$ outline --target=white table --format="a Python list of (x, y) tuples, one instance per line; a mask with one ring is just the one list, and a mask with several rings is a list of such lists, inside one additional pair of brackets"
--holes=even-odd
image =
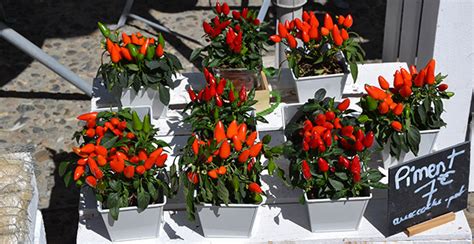
[[(313, 233), (309, 231), (309, 225), (305, 206), (297, 203), (302, 191), (289, 189), (276, 177), (271, 177), (264, 173), (262, 177), (263, 188), (267, 195), (266, 204), (260, 208), (254, 229), (254, 235), (249, 239), (215, 239), (203, 237), (198, 222), (189, 222), (186, 218), (183, 194), (179, 194), (173, 199), (169, 199), (165, 209), (165, 223), (159, 239), (139, 240), (140, 243), (182, 242), (189, 243), (269, 243), (284, 243), (291, 242), (304, 243), (327, 242), (357, 242), (361, 241), (378, 242), (393, 241), (399, 242), (422, 243), (445, 242), (451, 240), (457, 243), (471, 243), (471, 232), (466, 219), (462, 211), (457, 213), (455, 221), (409, 238), (403, 232), (387, 238), (382, 234), (385, 227), (386, 205), (386, 191), (374, 191), (374, 197), (370, 202), (358, 231), (349, 232)], [(344, 90), (344, 96), (351, 98), (351, 107), (357, 109), (355, 103), (363, 92), (363, 84), (368, 83), (372, 85), (378, 85), (377, 77), (382, 74), (388, 81), (392, 80), (394, 70), (403, 67), (407, 68), (406, 63), (385, 63), (381, 64), (373, 64), (359, 65), (359, 75), (358, 82), (354, 84), (350, 76)], [(182, 124), (182, 114), (176, 109), (169, 109), (168, 118), (152, 121), (160, 129), (159, 138), (171, 144), (173, 152), (168, 162), (172, 162), (179, 149), (184, 146), (189, 135), (189, 128)], [(108, 241), (104, 225), (93, 206), (87, 206), (81, 204), (79, 212), (80, 221), (78, 227), (77, 243), (103, 243)], [(276, 145), (283, 142), (283, 135), (284, 119), (282, 115), (282, 108), (287, 104), (283, 103), (273, 112), (265, 117), (270, 123), (257, 125), (261, 137), (267, 134), (272, 135), (272, 144)], [(202, 76), (198, 75), (186, 80), (182, 80), (178, 87), (171, 92), (171, 105), (175, 106), (189, 102), (186, 88), (189, 84), (194, 88), (200, 87)], [(284, 71), (281, 76), (280, 82), (271, 81), (272, 89), (283, 90), (287, 100), (291, 100), (295, 90), (288, 72)], [(288, 169), (288, 162), (281, 158), (277, 163), (284, 169)], [(96, 107), (97, 97), (91, 103), (92, 108)]]

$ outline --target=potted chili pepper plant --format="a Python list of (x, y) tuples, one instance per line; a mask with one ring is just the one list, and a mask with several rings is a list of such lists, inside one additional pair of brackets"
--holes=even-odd
[(109, 62), (102, 63), (98, 71), (107, 89), (116, 97), (120, 97), (120, 104), (123, 106), (130, 106), (151, 105), (155, 118), (165, 117), (170, 99), (170, 94), (169, 90), (174, 88), (177, 72), (183, 67), (176, 56), (165, 51), (165, 42), (163, 37), (160, 32), (157, 39), (144, 37), (139, 32), (129, 35), (123, 32), (120, 36), (117, 31), (112, 31), (99, 22), (99, 28), (105, 38), (103, 54), (107, 54), (111, 57)]
[[(235, 10), (231, 12), (227, 3), (220, 4), (218, 1), (214, 9), (215, 17), (208, 21), (203, 21), (204, 37), (209, 44), (203, 48), (199, 48), (194, 50), (191, 56), (191, 61), (200, 56), (204, 57), (202, 66), (212, 68), (215, 74), (221, 77), (232, 81), (237, 90), (243, 85), (249, 90), (253, 88), (260, 88), (263, 65), (262, 57), (268, 37), (265, 29), (269, 24), (262, 23), (256, 18), (257, 13), (245, 7), (242, 11)], [(271, 73), (269, 68), (267, 71)]]
[(356, 81), (358, 71), (356, 62), (364, 60), (365, 52), (355, 40), (354, 36), (358, 36), (355, 32), (349, 32), (354, 20), (350, 14), (345, 17), (341, 15), (337, 17), (336, 23), (333, 22), (333, 18), (326, 13), (324, 19), (324, 25), (320, 27), (319, 22), (314, 12), (303, 11), (302, 19), (296, 18), (294, 20), (283, 23), (278, 23), (278, 34), (269, 37), (273, 42), (277, 43), (281, 42), (288, 47), (287, 56), (288, 64), (291, 70), (296, 85), (299, 102), (304, 102), (308, 99), (312, 98), (314, 92), (320, 88), (326, 89), (328, 96), (340, 99), (350, 70), (352, 74), (354, 81)]
[[(193, 220), (198, 215), (205, 237), (250, 237), (258, 208), (264, 201), (264, 193), (261, 188), (260, 176), (263, 170), (267, 169), (270, 175), (276, 171), (282, 177), (284, 173), (273, 160), (281, 153), (281, 147), (270, 148), (268, 144), (271, 140), (270, 136), (266, 136), (259, 142), (258, 134), (255, 130), (255, 118), (251, 112), (251, 105), (256, 102), (252, 99), (253, 88), (247, 97), (243, 86), (239, 96), (234, 90), (232, 82), (228, 82), (221, 78), (214, 93), (211, 84), (196, 94), (193, 90), (188, 90), (192, 101), (187, 105), (191, 112), (186, 121), (192, 124), (193, 133), (183, 151), (179, 161), (180, 174), (186, 200), (186, 208), (189, 218)], [(212, 74), (206, 74), (209, 83), (215, 82)], [(262, 155), (269, 161), (265, 167), (262, 163)]]
[(410, 66), (409, 71), (403, 68), (395, 72), (392, 88), (383, 76), (378, 77), (380, 88), (366, 85), (365, 89), (369, 95), (362, 97), (359, 103), (363, 111), (359, 119), (368, 129), (374, 131), (379, 145), (383, 147), (382, 154), (385, 168), (412, 159), (417, 156), (422, 156), (431, 152), (433, 146), (440, 128), (446, 124), (441, 117), (443, 110), (443, 99), (448, 99), (455, 94), (447, 91), (448, 85), (442, 82), (447, 77), (440, 74), (435, 75), (435, 60), (431, 60), (426, 67), (418, 71), (414, 65)]
[[(128, 108), (114, 112), (108, 111), (87, 113), (76, 117), (85, 123), (82, 129), (74, 133), (74, 138), (81, 143), (79, 147), (73, 147), (73, 151), (76, 155), (76, 160), (61, 163), (59, 171), (68, 186), (73, 180), (78, 187), (90, 187), (95, 195), (95, 199), (86, 199), (86, 201), (97, 201), (97, 209), (103, 220), (111, 240), (115, 241), (148, 238), (154, 238), (159, 235), (162, 222), (163, 207), (166, 203), (166, 196), (173, 195), (168, 179), (169, 175), (165, 169), (165, 165), (168, 155), (164, 150), (166, 143), (154, 138), (157, 131), (151, 124), (149, 113), (140, 119), (136, 111)], [(176, 169), (174, 165), (169, 168), (172, 176), (176, 175)]]
[(369, 149), (374, 141), (374, 135), (372, 131), (365, 131), (360, 127), (356, 118), (350, 115), (354, 111), (348, 109), (350, 101), (346, 99), (340, 103), (335, 102), (334, 98), (324, 98), (325, 92), (322, 88), (315, 93), (315, 97), (299, 107), (298, 112), (289, 120), (289, 124), (285, 128), (285, 135), (287, 139), (284, 151), (285, 156), (290, 160), (289, 175), (291, 184), (295, 187), (301, 188), (305, 192), (300, 201), (306, 202), (312, 232), (344, 231), (357, 230), (368, 202), (372, 197), (370, 187), (385, 187), (379, 182), (383, 176), (378, 170), (369, 168), (366, 163), (369, 159), (371, 153)]

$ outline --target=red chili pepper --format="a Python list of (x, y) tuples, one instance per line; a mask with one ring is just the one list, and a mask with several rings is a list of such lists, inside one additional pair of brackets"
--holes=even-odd
[(232, 10), (232, 15), (235, 20), (239, 20), (241, 17), (241, 13), (238, 11), (234, 10), (233, 12)]
[(216, 91), (218, 95), (222, 95), (224, 92), (224, 91), (227, 81), (225, 78), (221, 78), (221, 80), (220, 80), (218, 85), (217, 86)]
[(95, 188), (97, 184), (97, 179), (93, 176), (87, 176), (85, 180), (88, 185), (93, 188)]
[(448, 89), (448, 85), (446, 84), (441, 84), (436, 88), (440, 91), (444, 91)]
[(297, 47), (297, 43), (295, 37), (293, 35), (289, 34), (288, 33), (286, 37), (288, 44), (288, 45), (291, 49), (295, 49)]
[(303, 177), (307, 180), (311, 179), (312, 177), (311, 170), (310, 172), (310, 167), (307, 161), (306, 160), (302, 160), (302, 169)]
[(156, 53), (157, 57), (162, 57), (164, 55), (164, 51), (162, 45), (160, 44), (159, 43), (156, 49)]
[(198, 140), (199, 139), (195, 138), (192, 145), (192, 148), (194, 155), (198, 155), (199, 153), (199, 145)]
[(245, 123), (241, 123), (243, 124), (240, 124), (237, 131), (237, 135), (238, 139), (242, 142), (246, 141), (247, 129), (247, 125)]
[(349, 34), (346, 29), (341, 29), (340, 33), (342, 38), (344, 41), (349, 39)]
[(232, 138), (232, 142), (236, 151), (241, 151), (242, 147), (242, 143), (241, 140), (239, 140), (237, 135), (234, 135)]
[(418, 74), (418, 72), (415, 65), (410, 65), (409, 70), (411, 75), (413, 76), (417, 74)]
[(388, 113), (389, 109), (389, 105), (385, 102), (383, 102), (379, 104), (378, 109), (379, 113), (383, 115), (384, 114)]
[(404, 84), (403, 78), (401, 72), (397, 70), (394, 75), (394, 86), (396, 89), (400, 89)]
[(425, 78), (425, 83), (429, 85), (433, 85), (435, 82), (435, 61), (433, 58), (427, 65), (427, 67), (425, 69), (427, 70)]
[(76, 181), (84, 174), (85, 168), (84, 166), (80, 165), (78, 165), (75, 170), (74, 173), (74, 178), (73, 176), (74, 181)]
[(144, 55), (146, 55), (146, 51), (147, 51), (150, 39), (146, 38), (145, 42), (144, 43), (141, 47), (139, 52)]
[(396, 116), (398, 116), (402, 114), (403, 110), (404, 107), (402, 103), (398, 103), (392, 111)]
[(281, 37), (277, 35), (272, 35), (271, 37), (270, 35), (270, 40), (276, 43), (282, 42), (281, 41)]
[(168, 154), (162, 154), (157, 157), (155, 161), (155, 165), (159, 168), (163, 168), (165, 165), (165, 163), (168, 157)]
[(402, 124), (398, 121), (393, 121), (391, 124), (391, 126), (394, 130), (399, 131), (403, 130), (402, 129)]
[(125, 166), (123, 161), (115, 159), (114, 159), (110, 162), (110, 166), (113, 171), (117, 173), (122, 173), (124, 169)]
[(400, 95), (405, 98), (410, 97), (411, 93), (412, 95), (412, 90), (409, 86), (405, 85), (399, 90)]
[(143, 175), (146, 170), (144, 166), (143, 165), (139, 165), (135, 168), (135, 172), (140, 175)]
[(328, 13), (326, 13), (324, 19), (324, 27), (329, 30), (333, 30), (332, 29), (334, 26), (332, 18)]
[(248, 8), (243, 8), (242, 13), (241, 11), (241, 16), (245, 19), (247, 19), (248, 15), (247, 17), (248, 13), (248, 10), (249, 12)]
[(344, 16), (341, 15), (337, 17), (338, 23), (338, 25), (343, 25), (345, 19)]
[(345, 169), (349, 168), (350, 161), (348, 159), (341, 155), (340, 157), (339, 155), (338, 161), (339, 165), (340, 165), (345, 168), (347, 168)]
[(345, 26), (343, 27), (349, 28), (351, 27), (353, 23), (353, 19), (351, 15), (349, 15), (351, 14), (347, 15), (345, 19), (343, 25)]
[(378, 79), (379, 84), (382, 89), (387, 90), (388, 90), (390, 86), (389, 85), (389, 84), (383, 76), (379, 76)]
[(215, 127), (214, 132), (214, 140), (215, 138), (217, 142), (221, 142), (221, 141), (226, 139), (226, 135), (223, 123), (220, 121), (219, 120)]
[(254, 144), (254, 143), (257, 137), (257, 133), (258, 132), (254, 131), (250, 133), (246, 140), (246, 144), (249, 146), (255, 145)]
[(227, 3), (223, 3), (222, 8), (222, 12), (224, 15), (228, 15), (230, 11), (230, 9)]
[(227, 168), (225, 166), (221, 166), (217, 169), (217, 173), (220, 175), (224, 175), (227, 171)]
[(365, 136), (362, 142), (365, 147), (368, 148), (372, 146), (374, 139), (374, 133), (371, 131), (369, 131)]
[(77, 119), (83, 121), (95, 120), (97, 116), (98, 112), (88, 112), (90, 113), (85, 113), (81, 115), (78, 116)]
[(216, 94), (215, 97), (216, 104), (218, 107), (222, 107), (223, 105), (223, 101), (221, 97), (220, 96)]
[(329, 170), (329, 166), (328, 162), (324, 159), (322, 158), (318, 158), (318, 166), (319, 170), (323, 172), (327, 172)]
[(262, 142), (260, 142), (250, 147), (249, 152), (250, 150), (250, 156), (253, 157), (257, 157), (260, 153), (263, 146)]
[(282, 38), (286, 38), (288, 35), (287, 27), (286, 29), (285, 27), (282, 23), (278, 23), (278, 35)]
[(423, 68), (415, 78), (414, 81), (414, 85), (417, 87), (422, 87), (424, 85), (424, 81), (426, 73), (426, 70), (424, 69)]
[(245, 163), (248, 159), (250, 155), (250, 151), (248, 150), (249, 149), (242, 151), (239, 156), (238, 158), (238, 162), (243, 163)]
[(322, 27), (321, 30), (321, 34), (322, 36), (326, 36), (330, 34), (328, 33), (330, 33), (328, 29), (324, 27)]
[(334, 25), (332, 30), (332, 34), (333, 36), (334, 42), (337, 46), (341, 46), (343, 42), (343, 38), (341, 36), (339, 29), (337, 25)]
[(187, 177), (189, 181), (190, 182), (194, 184), (197, 184), (199, 181), (199, 177), (197, 173), (189, 171), (187, 174)]
[(347, 98), (345, 99), (340, 103), (339, 104), (337, 107), (341, 112), (346, 110), (349, 106), (350, 104), (350, 100)]
[(218, 178), (217, 171), (218, 170), (214, 169), (209, 171), (208, 172), (208, 176), (212, 178), (212, 179), (216, 179)]
[(248, 187), (249, 191), (254, 193), (261, 194), (263, 192), (261, 188), (257, 183), (253, 182), (249, 184), (248, 183)]
[(126, 168), (125, 166), (124, 173), (123, 171), (125, 177), (131, 179), (129, 178), (133, 178), (135, 171), (135, 167), (133, 166), (127, 166)]
[(124, 32), (122, 34), (122, 41), (124, 46), (132, 42), (131, 41), (131, 40), (129, 36)]
[(312, 13), (311, 11), (310, 16), (310, 25), (312, 28), (316, 28), (316, 30), (319, 26), (319, 22), (316, 17), (313, 11)]
[(246, 85), (242, 86), (239, 92), (239, 98), (241, 102), (245, 102), (246, 100), (246, 95), (247, 97), (246, 90), (245, 86)]

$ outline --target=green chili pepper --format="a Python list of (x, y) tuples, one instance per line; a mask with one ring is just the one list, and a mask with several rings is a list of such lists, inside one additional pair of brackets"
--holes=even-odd
[(98, 27), (104, 37), (108, 38), (110, 34), (110, 29), (103, 24), (104, 23), (98, 22)]
[(141, 131), (143, 127), (143, 125), (141, 121), (136, 112), (137, 111), (133, 111), (132, 114), (133, 129), (137, 131)]
[(447, 92), (445, 93), (449, 96), (447, 97), (453, 97), (455, 95), (454, 92)]
[(143, 130), (145, 133), (149, 133), (151, 130), (151, 123), (149, 114), (147, 114), (144, 116), (143, 123)]
[(165, 46), (165, 41), (163, 35), (160, 33), (158, 37), (158, 43), (161, 44), (161, 45), (164, 50)]
[(367, 98), (366, 96), (366, 100), (368, 111), (372, 111), (376, 110), (378, 106), (378, 101), (373, 98), (368, 96)]
[(133, 57), (137, 57), (138, 53), (138, 48), (133, 44), (129, 43), (128, 45), (127, 43), (127, 47), (130, 52), (130, 53), (132, 56)]
[(410, 106), (405, 106), (404, 110), (404, 114), (405, 118), (409, 120), (410, 118), (411, 111)]
[(146, 57), (147, 60), (152, 60), (155, 53), (155, 51), (156, 47), (154, 45), (150, 45), (147, 50)]
[(136, 58), (138, 59), (136, 60), (143, 61), (145, 56), (143, 54), (139, 53), (138, 53)]
[(217, 107), (214, 111), (214, 117), (215, 121), (218, 121), (219, 119), (219, 110)]
[(233, 182), (233, 187), (235, 192), (238, 192), (240, 188), (239, 187), (240, 183), (239, 185), (239, 178), (235, 175), (233, 175), (232, 184)]

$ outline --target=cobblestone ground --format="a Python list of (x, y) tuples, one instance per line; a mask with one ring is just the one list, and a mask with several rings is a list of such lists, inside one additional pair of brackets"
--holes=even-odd
[[(57, 174), (56, 167), (60, 162), (68, 157), (67, 152), (73, 143), (71, 139), (72, 132), (77, 128), (76, 115), (89, 110), (89, 99), (76, 88), (36, 61), (27, 56), (10, 44), (0, 39), (0, 146), (21, 145), (30, 144), (35, 146), (35, 170), (40, 196), (39, 204), (44, 214), (48, 243), (74, 243), (77, 224), (77, 210), (78, 190), (66, 189)], [(81, 1), (65, 0), (6, 0), (2, 2), (6, 12), (8, 25), (42, 48), (47, 53), (88, 82), (92, 81), (100, 64), (99, 47), (100, 33), (96, 29), (97, 20), (113, 25), (118, 19), (126, 0), (85, 0)], [(197, 71), (196, 67), (187, 60), (193, 49), (199, 46), (202, 20), (211, 14), (209, 2), (204, 0), (175, 0), (171, 1), (136, 1), (132, 12), (158, 22), (171, 29), (191, 38), (188, 39), (165, 34), (169, 50), (177, 55), (183, 63), (185, 71)], [(348, 1), (350, 10), (333, 5), (332, 1), (323, 6), (309, 1), (305, 8), (320, 11), (328, 11), (340, 14), (352, 13), (355, 20), (354, 28), (363, 38), (363, 45), (367, 52), (367, 58), (372, 60), (380, 59), (382, 50), (385, 7), (385, 0)], [(148, 35), (158, 33), (138, 21), (129, 21), (123, 28), (127, 32), (140, 31)], [(262, 1), (233, 1), (228, 1), (232, 8), (239, 9), (242, 3), (256, 9)], [(265, 60), (272, 64), (273, 52), (269, 52)], [(273, 16), (274, 9), (270, 9), (269, 16)]]

